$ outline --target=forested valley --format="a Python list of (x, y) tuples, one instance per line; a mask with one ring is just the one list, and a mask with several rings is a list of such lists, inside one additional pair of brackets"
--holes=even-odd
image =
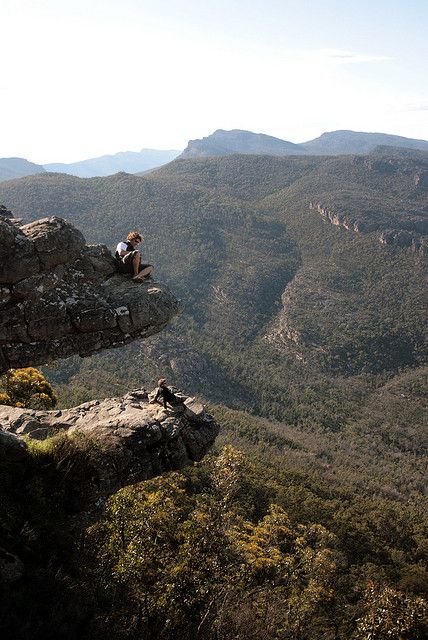
[(0, 183), (0, 202), (26, 221), (50, 215), (63, 216), (83, 232), (88, 243), (105, 243), (111, 250), (133, 228), (144, 233), (143, 261), (155, 264), (155, 278), (167, 284), (183, 303), (182, 314), (163, 332), (146, 340), (88, 357), (48, 363), (42, 370), (58, 397), (58, 408), (70, 407), (97, 398), (120, 396), (134, 388), (153, 389), (159, 376), (207, 405), (222, 429), (211, 454), (199, 464), (121, 489), (107, 500), (95, 517), (83, 517), (85, 493), (98, 453), (86, 442), (58, 437), (32, 445), (33, 464), (22, 476), (5, 460), (0, 460), (2, 537), (12, 540), (33, 568), (26, 581), (14, 585), (14, 609), (7, 610), (8, 587), (1, 585), (3, 627), (7, 637), (29, 638), (166, 638), (312, 640), (421, 640), (427, 636), (428, 554), (426, 386), (426, 247), (428, 155), (381, 149), (367, 156), (320, 157), (234, 156), (175, 161), (141, 177), (127, 174), (85, 179), (46, 173)]

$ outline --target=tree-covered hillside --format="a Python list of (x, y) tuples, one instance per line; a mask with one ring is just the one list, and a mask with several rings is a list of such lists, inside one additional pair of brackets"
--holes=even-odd
[(58, 394), (60, 406), (71, 406), (95, 397), (118, 396), (133, 387), (150, 386), (161, 376), (190, 393), (207, 400), (222, 429), (213, 458), (190, 470), (124, 489), (112, 497), (90, 528), (75, 517), (81, 479), (93, 477), (84, 444), (54, 440), (32, 450), (37, 462), (21, 483), (1, 458), (2, 501), (8, 514), (7, 531), (19, 553), (23, 548), (34, 568), (27, 581), (15, 583), (15, 609), (1, 610), (8, 633), (19, 629), (24, 640), (62, 629), (65, 637), (96, 638), (105, 636), (153, 639), (182, 637), (311, 640), (423, 639), (426, 629), (426, 565), (427, 533), (426, 510), (426, 376), (424, 280), (427, 260), (419, 246), (381, 243), (385, 228), (401, 234), (413, 222), (423, 223), (428, 212), (425, 154), (388, 154), (383, 150), (367, 157), (295, 157), (245, 156), (177, 161), (145, 176), (118, 175), (87, 180), (50, 173), (0, 184), (0, 202), (28, 221), (48, 214), (66, 217), (84, 232), (88, 242), (105, 242), (111, 249), (133, 227), (147, 236), (142, 257), (156, 265), (156, 277), (168, 283), (183, 302), (183, 313), (176, 323), (158, 337), (81, 360), (75, 358), (43, 368)]
[[(423, 344), (425, 313), (423, 293), (424, 256), (396, 245), (381, 245), (378, 228), (361, 233), (328, 223), (309, 203), (318, 201), (336, 210), (346, 206), (352, 216), (400, 228), (411, 218), (425, 220), (428, 200), (425, 184), (414, 180), (426, 170), (426, 157), (390, 158), (386, 168), (372, 156), (332, 158), (310, 157), (233, 156), (225, 158), (176, 161), (146, 176), (138, 177), (126, 174), (83, 180), (69, 176), (49, 174), (4, 183), (0, 189), (0, 199), (26, 220), (54, 214), (68, 218), (82, 230), (89, 242), (106, 242), (111, 248), (132, 228), (141, 228), (147, 239), (143, 257), (156, 265), (156, 276), (168, 282), (184, 303), (184, 313), (177, 326), (167, 335), (153, 341), (157, 348), (143, 347), (144, 370), (155, 377), (162, 368), (180, 385), (186, 385), (210, 398), (252, 410), (269, 417), (305, 424), (313, 421), (335, 430), (348, 420), (355, 393), (344, 391), (360, 385), (359, 375), (366, 376), (364, 385), (384, 384), (385, 376), (398, 375), (403, 368), (420, 366), (424, 360)], [(305, 400), (308, 387), (314, 388), (309, 410)], [(81, 370), (92, 370), (91, 360), (82, 362)], [(115, 384), (119, 384), (124, 373), (117, 371)], [(99, 357), (115, 362), (117, 354)], [(154, 365), (153, 353), (163, 355)], [(355, 404), (361, 404), (356, 391)]]

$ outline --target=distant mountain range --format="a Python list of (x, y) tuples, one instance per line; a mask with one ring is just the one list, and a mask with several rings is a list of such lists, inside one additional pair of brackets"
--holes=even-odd
[(296, 144), (270, 136), (242, 130), (225, 131), (220, 129), (209, 136), (196, 140), (189, 141), (188, 145), (179, 158), (189, 158), (223, 156), (237, 154), (272, 155), (276, 156), (297, 155), (331, 155), (364, 154), (369, 153), (380, 145), (428, 151), (428, 141), (413, 139), (382, 133), (371, 133), (342, 130), (324, 133), (316, 139)]
[(144, 149), (139, 152), (128, 151), (89, 159), (69, 164), (59, 163), (53, 163), (44, 165), (45, 170), (49, 172), (64, 173), (80, 177), (84, 177), (107, 176), (122, 171), (133, 174), (146, 171), (153, 168), (158, 167), (169, 162), (178, 156), (180, 152), (179, 150), (166, 150)]
[(377, 147), (428, 151), (428, 141), (381, 133), (371, 133), (342, 130), (324, 133), (316, 139), (297, 144), (264, 134), (237, 129), (228, 131), (219, 129), (212, 134), (201, 139), (191, 140), (181, 155), (179, 150), (166, 150), (144, 149), (139, 152), (127, 151), (88, 159), (73, 163), (52, 163), (44, 165), (38, 165), (21, 158), (0, 158), (0, 181), (46, 172), (64, 173), (83, 178), (108, 176), (120, 172), (143, 175), (146, 171), (165, 165), (176, 158), (184, 159), (214, 157), (242, 154), (282, 156), (297, 155), (339, 155), (371, 153)]
[(86, 178), (112, 175), (121, 171), (129, 173), (143, 173), (148, 170), (161, 166), (171, 161), (179, 155), (180, 150), (166, 150), (144, 149), (139, 152), (125, 151), (71, 163), (52, 163), (44, 165), (35, 164), (23, 158), (0, 158), (0, 182), (2, 181), (45, 172), (64, 173), (78, 177)]
[(0, 181), (41, 173), (45, 173), (45, 169), (42, 165), (38, 165), (22, 158), (10, 157), (12, 158), (0, 158)]
[(377, 146), (389, 146), (419, 150), (428, 151), (428, 141), (381, 133), (376, 133), (356, 132), (348, 130), (339, 130), (324, 133), (319, 137), (313, 140), (303, 143), (299, 146), (304, 148), (306, 153), (317, 155), (335, 155), (358, 154), (364, 154), (372, 152)]
[(207, 157), (231, 155), (238, 153), (242, 154), (269, 155), (280, 156), (301, 154), (305, 152), (300, 145), (279, 139), (268, 135), (242, 130), (235, 130), (227, 131), (219, 129), (209, 136), (199, 139), (189, 141), (188, 145), (179, 157), (188, 159), (199, 157)]

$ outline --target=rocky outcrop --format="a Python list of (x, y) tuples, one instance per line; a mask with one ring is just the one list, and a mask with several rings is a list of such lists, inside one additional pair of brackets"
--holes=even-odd
[(309, 208), (316, 211), (328, 222), (336, 226), (340, 226), (347, 230), (359, 233), (379, 232), (379, 240), (381, 244), (388, 245), (395, 245), (404, 248), (409, 248), (415, 253), (422, 255), (428, 255), (428, 218), (423, 216), (419, 216), (403, 213), (403, 219), (388, 222), (378, 221), (370, 221), (363, 219), (354, 217), (346, 213), (337, 210), (332, 206), (327, 206), (318, 202), (309, 202)]
[(414, 176), (414, 183), (416, 187), (423, 188), (423, 189), (428, 188), (428, 170), (419, 170)]
[(309, 208), (316, 211), (328, 222), (336, 226), (340, 226), (346, 229), (359, 233), (366, 233), (378, 229), (378, 225), (375, 223), (370, 223), (353, 217), (349, 214), (337, 211), (336, 209), (317, 202), (309, 202)]
[(102, 463), (97, 465), (97, 477), (93, 483), (98, 497), (107, 495), (126, 485), (153, 477), (167, 471), (181, 468), (190, 462), (201, 460), (214, 442), (220, 427), (200, 403), (191, 398), (187, 399), (182, 407), (165, 411), (159, 404), (150, 404), (147, 392), (143, 389), (137, 389), (122, 397), (91, 401), (74, 408), (60, 411), (37, 411), (0, 405), (0, 424), (3, 429), (0, 433), (11, 454), (22, 457), (27, 447), (21, 438), (43, 440), (64, 430), (71, 435), (81, 434), (99, 444)]
[(179, 303), (165, 285), (151, 281), (136, 283), (130, 277), (116, 274), (111, 253), (104, 245), (86, 245), (82, 234), (69, 223), (57, 217), (45, 218), (23, 226), (6, 216), (0, 216), (0, 372), (13, 368), (39, 364), (77, 354), (84, 356), (105, 348), (119, 346), (139, 338), (146, 337), (162, 330), (179, 310)]
[[(309, 340), (307, 335), (294, 327), (290, 319), (290, 310), (293, 305), (295, 293), (302, 285), (306, 275), (303, 270), (300, 270), (286, 287), (281, 297), (282, 308), (274, 318), (270, 324), (264, 338), (267, 342), (274, 346), (277, 350), (291, 355), (297, 360), (304, 361), (303, 350), (304, 346)], [(311, 345), (315, 347), (318, 345)]]
[(382, 232), (379, 238), (381, 244), (388, 245), (395, 245), (404, 248), (410, 248), (415, 253), (422, 255), (428, 255), (428, 236), (423, 236), (414, 232), (403, 230), (390, 230), (392, 229)]

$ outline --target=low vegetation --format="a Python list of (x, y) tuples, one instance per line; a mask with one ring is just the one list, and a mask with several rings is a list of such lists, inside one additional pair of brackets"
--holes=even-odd
[(285, 638), (293, 640), (391, 638), (422, 640), (426, 631), (426, 551), (427, 527), (419, 510), (385, 500), (349, 500), (321, 485), (268, 465), (229, 446), (190, 468), (122, 489), (109, 499), (104, 508), (81, 514), (88, 498), (78, 491), (90, 476), (95, 453), (90, 443), (57, 435), (48, 445), (31, 447), (33, 461), (24, 470), (6, 468), (2, 459), (0, 469), (6, 482), (1, 485), (2, 532), (14, 540), (14, 551), (28, 563), (25, 578), (10, 584), (0, 583), (2, 632), (11, 638), (101, 638), (108, 634), (116, 638), (225, 638)]

